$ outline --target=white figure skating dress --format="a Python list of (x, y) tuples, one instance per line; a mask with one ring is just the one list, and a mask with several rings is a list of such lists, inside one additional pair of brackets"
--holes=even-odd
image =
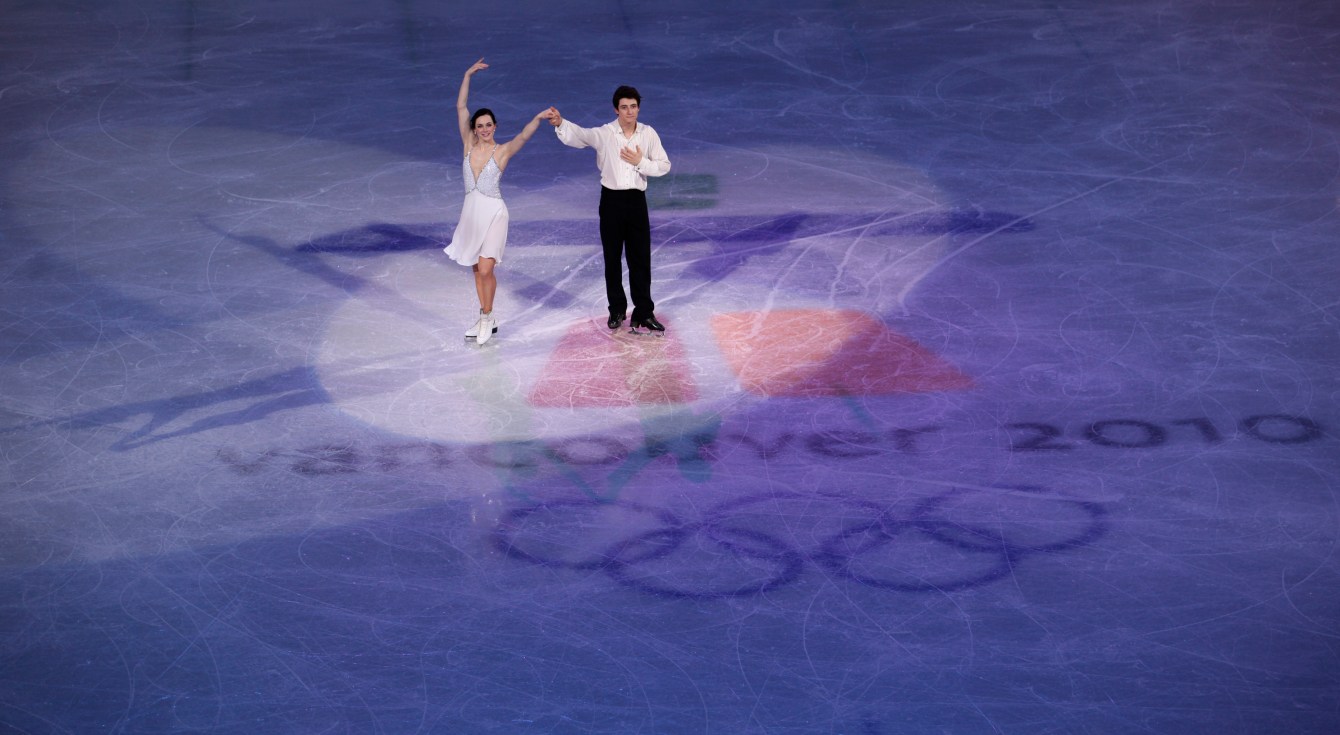
[(509, 217), (507, 208), (501, 196), (500, 183), (502, 172), (491, 153), (477, 180), (474, 176), (470, 163), (470, 154), (466, 154), (463, 163), (463, 176), (466, 194), (460, 218), (449, 245), (443, 250), (451, 259), (464, 266), (475, 266), (481, 258), (492, 258), (500, 265), (506, 244)]

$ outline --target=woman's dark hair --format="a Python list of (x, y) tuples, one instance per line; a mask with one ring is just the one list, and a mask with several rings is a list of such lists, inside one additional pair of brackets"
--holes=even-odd
[(620, 99), (632, 99), (636, 101), (640, 107), (641, 98), (639, 93), (634, 87), (626, 85), (621, 85), (614, 91), (612, 102), (614, 107), (617, 111)]
[(473, 131), (476, 121), (481, 117), (485, 115), (489, 116), (493, 121), (496, 127), (497, 123), (497, 118), (491, 110), (487, 108), (481, 108), (474, 112), (470, 119), (470, 130)]

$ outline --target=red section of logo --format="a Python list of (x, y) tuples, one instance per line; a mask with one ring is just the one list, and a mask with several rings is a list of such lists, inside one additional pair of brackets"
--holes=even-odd
[(811, 397), (961, 390), (973, 386), (971, 379), (913, 340), (893, 332), (865, 313), (845, 310), (799, 309), (761, 312), (741, 312), (716, 315), (712, 320), (712, 329), (729, 365), (747, 391), (760, 395), (778, 397)]
[(698, 397), (683, 347), (669, 331), (662, 337), (612, 332), (587, 321), (572, 326), (557, 345), (528, 398), (530, 404), (538, 407), (603, 408), (690, 403)]
[[(870, 315), (852, 310), (797, 309), (719, 314), (711, 319), (711, 330), (724, 358), (746, 391), (768, 397), (821, 397), (950, 391), (971, 388), (973, 381), (929, 350), (910, 339), (889, 330)], [(573, 325), (559, 342), (527, 399), (535, 407), (578, 408), (614, 408), (691, 403), (699, 397), (682, 344), (669, 331), (662, 337), (605, 331), (602, 325), (584, 322)]]

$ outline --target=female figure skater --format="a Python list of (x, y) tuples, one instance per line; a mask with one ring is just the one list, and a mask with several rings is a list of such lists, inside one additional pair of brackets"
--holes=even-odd
[(459, 128), (464, 148), (463, 175), (466, 194), (460, 218), (450, 243), (443, 251), (455, 262), (472, 268), (480, 309), (478, 321), (465, 333), (467, 339), (476, 339), (478, 344), (485, 344), (497, 331), (497, 323), (492, 312), (496, 286), (495, 267), (501, 262), (507, 239), (508, 211), (500, 193), (500, 179), (511, 157), (523, 147), (537, 129), (540, 121), (551, 114), (548, 109), (539, 113), (513, 138), (500, 146), (494, 137), (498, 126), (492, 110), (483, 107), (470, 115), (467, 104), (470, 80), (473, 74), (488, 67), (481, 58), (465, 72), (458, 95), (457, 110)]

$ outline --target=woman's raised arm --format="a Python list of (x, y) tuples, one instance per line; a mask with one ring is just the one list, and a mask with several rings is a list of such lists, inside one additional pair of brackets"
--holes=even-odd
[(519, 134), (500, 147), (498, 152), (495, 156), (500, 169), (505, 168), (506, 162), (522, 148), (530, 139), (538, 128), (541, 120), (547, 120), (551, 114), (551, 108), (546, 108), (529, 121)]
[(457, 105), (458, 124), (463, 144), (468, 151), (472, 141), (473, 132), (470, 128), (468, 100), (470, 80), (473, 74), (477, 71), (488, 68), (488, 64), (484, 63), (482, 58), (474, 63), (464, 74), (458, 94)]

